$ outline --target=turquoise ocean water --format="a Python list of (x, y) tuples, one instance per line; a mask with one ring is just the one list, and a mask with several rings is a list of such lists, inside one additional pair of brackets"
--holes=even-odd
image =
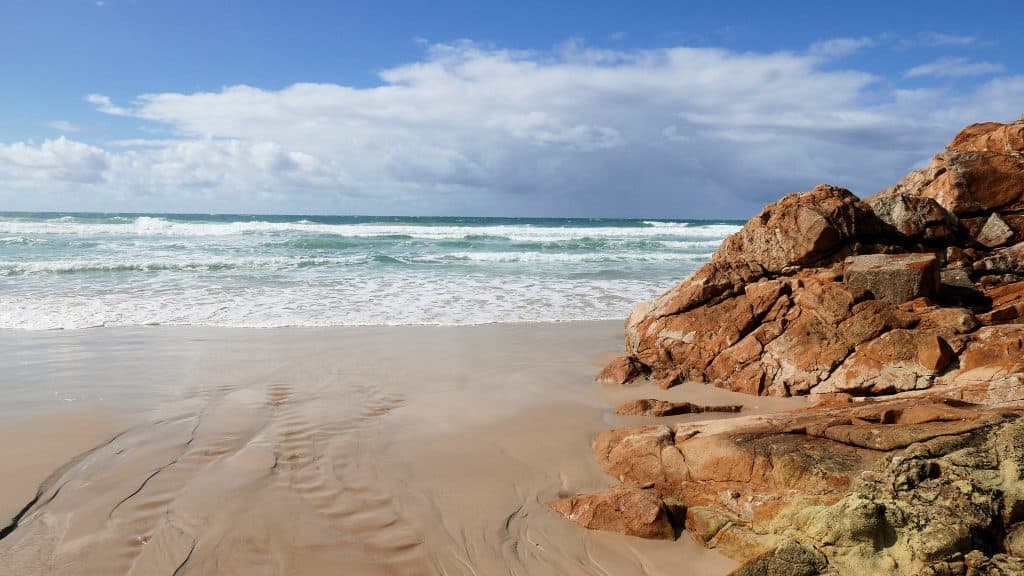
[(229, 215), (0, 213), (0, 328), (39, 329), (80, 328), (110, 325), (182, 324), (262, 327), (281, 326), (444, 324), (623, 318), (634, 303), (660, 294), (708, 260), (721, 241), (741, 225), (734, 221), (671, 221), (592, 219), (447, 218)]

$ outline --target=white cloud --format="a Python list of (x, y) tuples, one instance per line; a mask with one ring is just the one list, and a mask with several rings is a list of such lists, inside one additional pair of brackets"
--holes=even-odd
[(906, 40), (904, 44), (909, 45), (930, 47), (953, 46), (969, 46), (974, 45), (977, 41), (974, 36), (964, 35), (947, 34), (931, 31), (927, 32), (923, 32), (912, 38)]
[(949, 57), (940, 59), (911, 68), (904, 75), (908, 78), (926, 77), (947, 78), (957, 78), (998, 74), (1005, 71), (1005, 67), (1000, 64), (982, 61), (975, 61), (959, 57), (955, 58)]
[(102, 149), (82, 143), (69, 140), (62, 136), (54, 140), (48, 139), (38, 145), (27, 143), (0, 144), (0, 170), (14, 176), (15, 180), (26, 180), (33, 182), (52, 180), (64, 182), (88, 183), (101, 181), (110, 161), (109, 155)]
[(876, 45), (876, 39), (869, 37), (860, 37), (856, 38), (848, 37), (843, 37), (817, 42), (811, 45), (808, 51), (811, 55), (828, 59), (841, 58), (852, 54), (864, 48), (872, 47)]
[(58, 131), (65, 132), (76, 132), (80, 131), (80, 127), (68, 121), (64, 120), (55, 120), (47, 123), (46, 122), (46, 126)]
[(128, 110), (114, 106), (111, 100), (108, 96), (96, 93), (85, 95), (85, 101), (90, 103), (96, 105), (98, 110), (104, 113), (114, 115), (129, 115)]
[[(1024, 83), (1010, 78), (995, 79), (967, 95), (941, 90), (890, 90), (866, 72), (828, 68), (825, 59), (871, 44), (862, 39), (840, 39), (800, 53), (739, 53), (715, 48), (678, 48), (632, 51), (596, 49), (571, 41), (549, 52), (516, 52), (464, 42), (430, 46), (424, 59), (381, 71), (379, 86), (363, 88), (334, 84), (299, 83), (276, 91), (238, 84), (214, 92), (145, 94), (124, 105), (98, 93), (86, 97), (102, 113), (144, 121), (145, 130), (161, 129), (97, 146), (63, 140), (9, 144), (0, 149), (0, 199), (13, 208), (188, 210), (393, 213), (574, 214), (637, 216), (746, 216), (767, 200), (829, 180), (867, 195), (890, 183), (945, 142), (960, 125), (977, 120), (1017, 118), (1024, 95)], [(77, 147), (60, 157), (52, 149)], [(27, 161), (34, 154), (49, 161)]]

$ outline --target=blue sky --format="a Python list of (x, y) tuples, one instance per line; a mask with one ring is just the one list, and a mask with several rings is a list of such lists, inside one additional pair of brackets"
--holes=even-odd
[(0, 7), (0, 210), (55, 210), (697, 217), (746, 217), (776, 197), (827, 180), (867, 197), (928, 159), (962, 126), (973, 121), (1014, 119), (1024, 113), (1024, 77), (1022, 69), (1024, 8), (1013, 2), (889, 2), (881, 3), (741, 2), (317, 2), (90, 0), (6, 0)]

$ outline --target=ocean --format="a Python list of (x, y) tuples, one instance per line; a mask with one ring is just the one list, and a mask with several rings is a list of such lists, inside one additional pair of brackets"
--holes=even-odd
[(354, 325), (455, 325), (503, 322), (625, 318), (634, 303), (658, 296), (707, 261), (724, 238), (740, 228), (740, 221), (496, 218), (40, 213), (0, 213), (0, 328), (39, 330), (158, 324), (254, 327)]

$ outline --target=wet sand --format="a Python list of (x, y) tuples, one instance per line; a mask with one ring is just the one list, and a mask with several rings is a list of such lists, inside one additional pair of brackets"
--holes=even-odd
[[(621, 322), (574, 322), (450, 327), (387, 327), (259, 330), (188, 327), (116, 328), (66, 332), (0, 332), (0, 348), (11, 361), (0, 379), (0, 393), (10, 400), (0, 407), (0, 461), (19, 470), (0, 489), (0, 527), (8, 526), (0, 543), (0, 574), (176, 574), (483, 574), (725, 574), (736, 564), (683, 536), (676, 542), (657, 542), (585, 530), (549, 511), (544, 503), (562, 495), (595, 490), (611, 485), (591, 457), (590, 442), (601, 429), (645, 421), (613, 415), (615, 401), (651, 397), (712, 403), (748, 403), (748, 414), (792, 407), (799, 402), (752, 398), (693, 384), (662, 391), (651, 385), (617, 389), (592, 383), (601, 362), (621, 348)], [(721, 418), (722, 414), (698, 414), (686, 419)]]

